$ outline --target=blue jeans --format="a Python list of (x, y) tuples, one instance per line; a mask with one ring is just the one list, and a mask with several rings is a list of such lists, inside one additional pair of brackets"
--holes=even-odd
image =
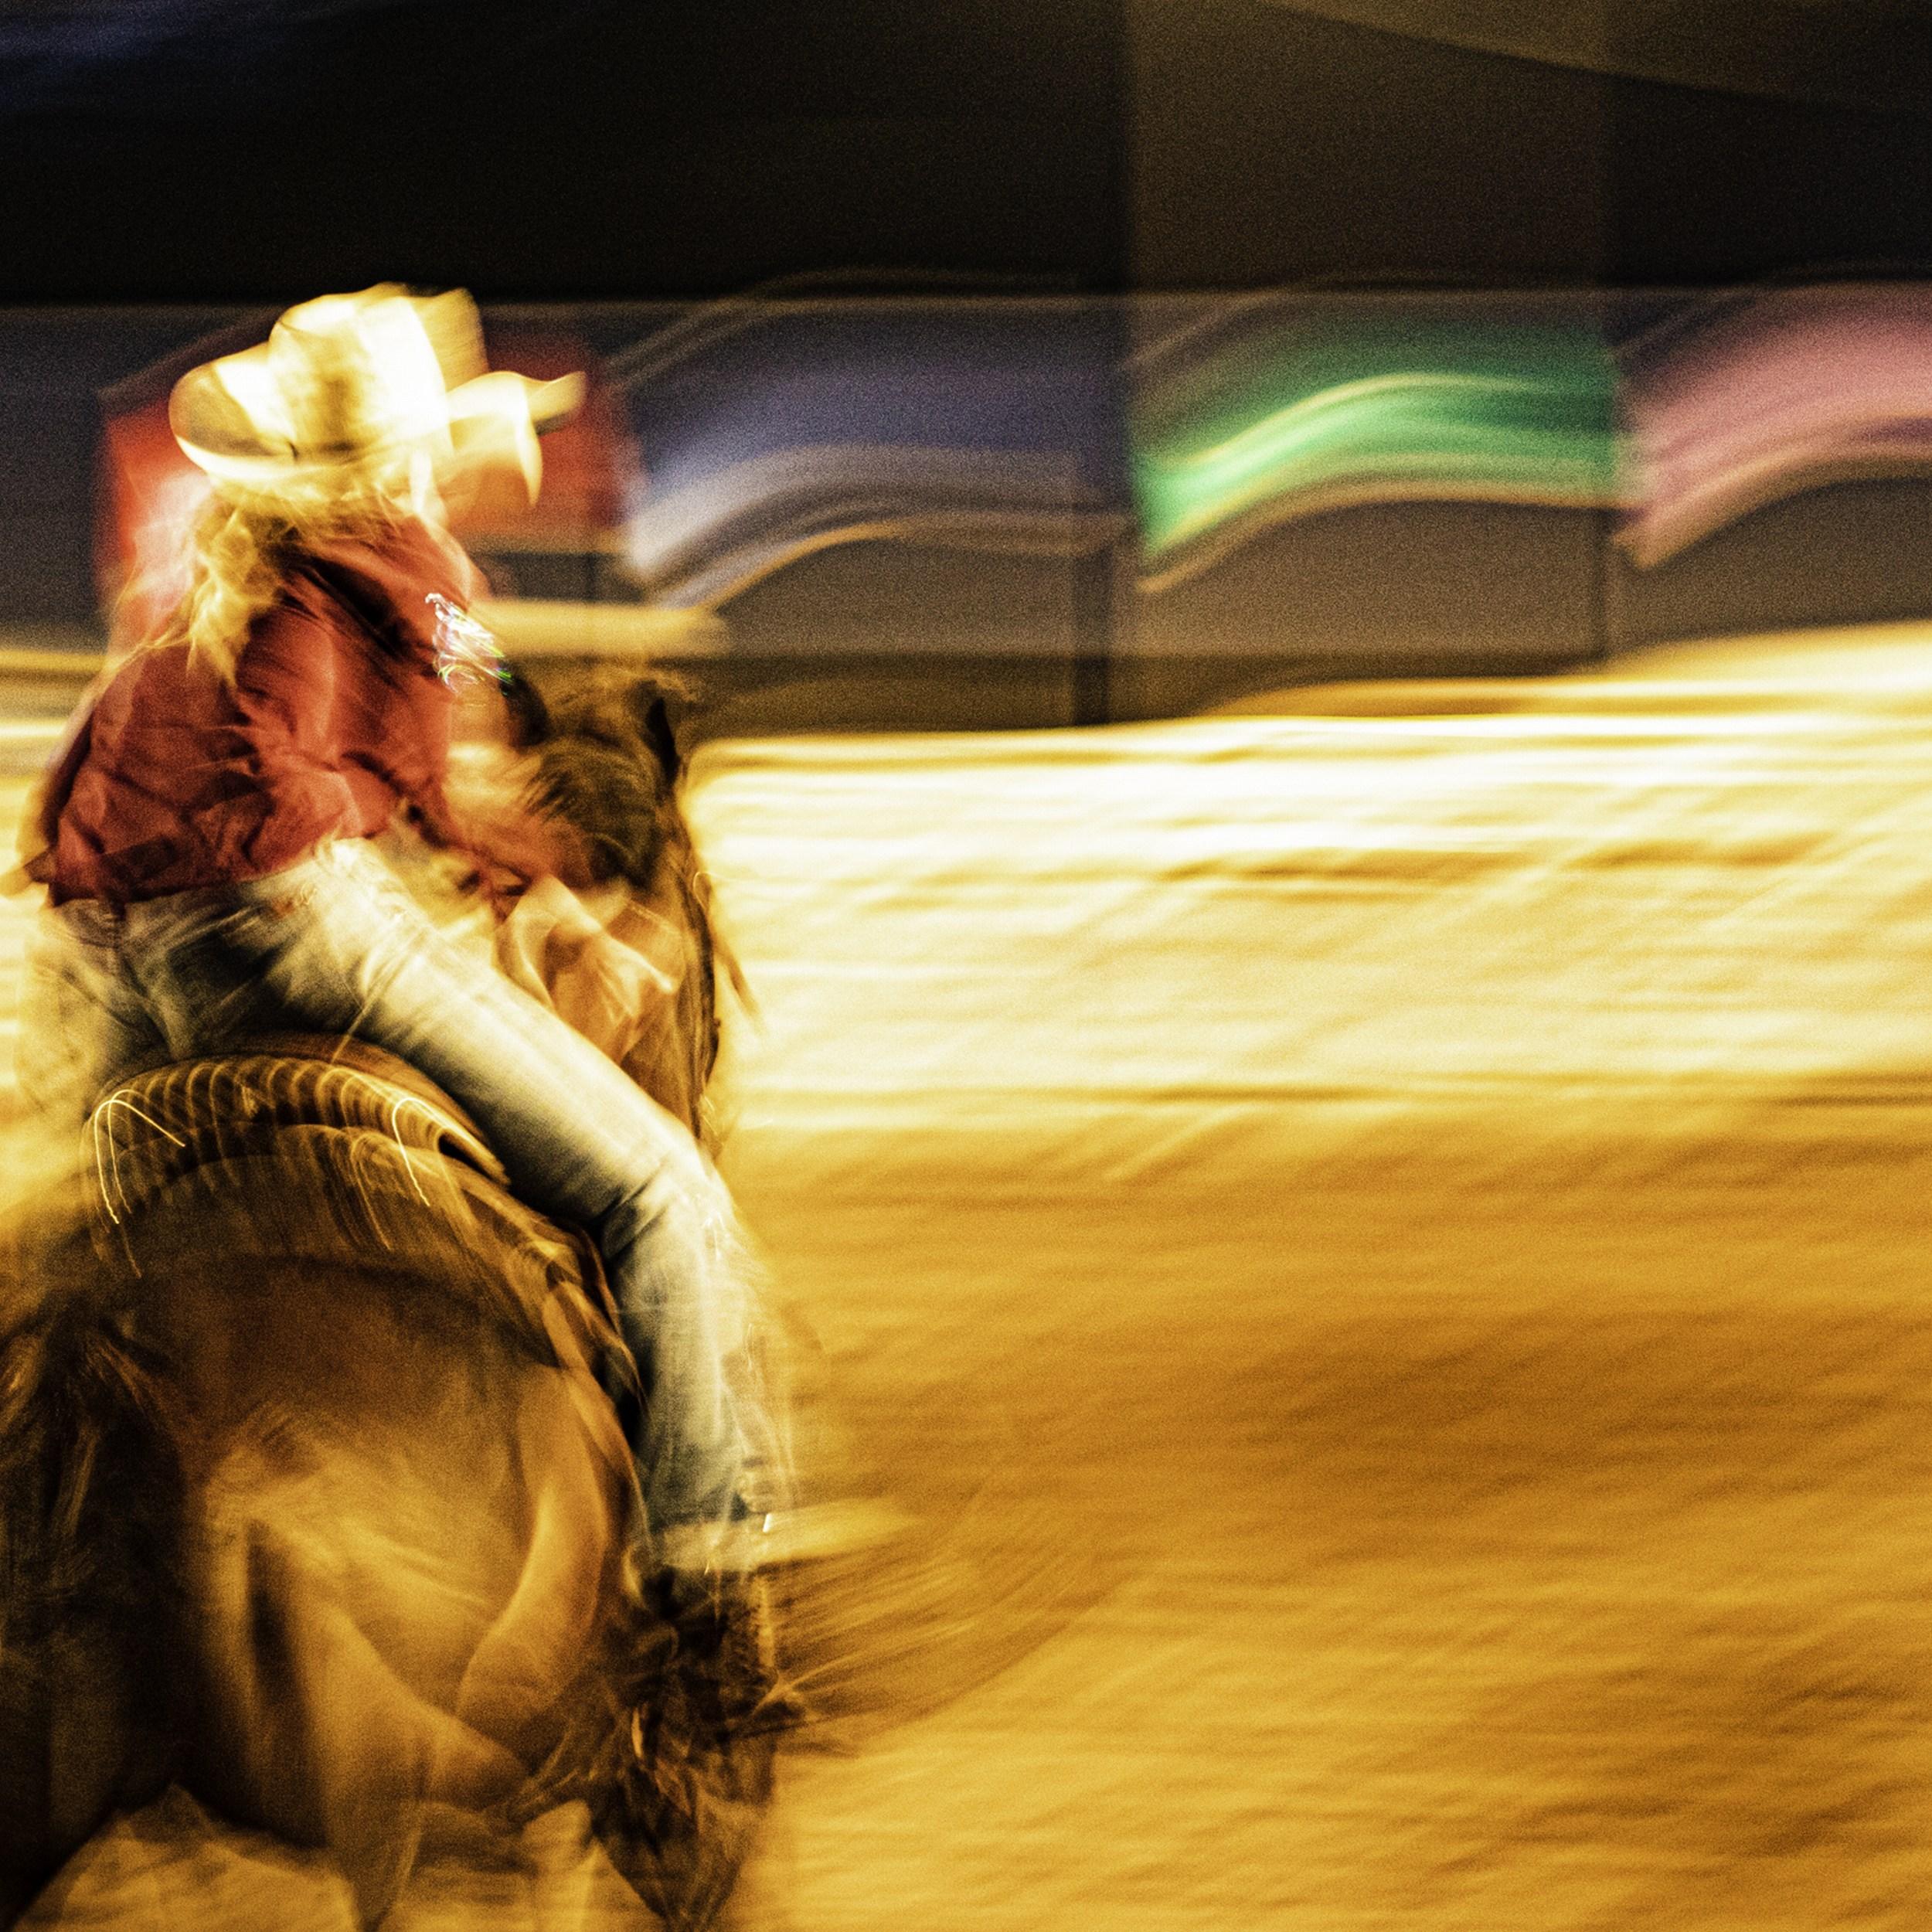
[(636, 1452), (648, 1521), (655, 1529), (719, 1520), (728, 1514), (745, 1466), (745, 1438), (726, 1375), (743, 1312), (749, 1257), (725, 1187), (687, 1131), (565, 1022), (437, 932), (367, 845), (340, 841), (271, 877), (113, 908), (76, 901), (44, 914), (31, 944), (21, 1011), (20, 1083), (28, 1100), (77, 1124), (109, 1082), (141, 1062), (234, 1051), (264, 1031), (301, 1029), (355, 1036), (396, 1054), (431, 1078), (470, 1114), (529, 1204), (590, 1231), (602, 1253), (625, 1338), (646, 1373), (649, 1397)]

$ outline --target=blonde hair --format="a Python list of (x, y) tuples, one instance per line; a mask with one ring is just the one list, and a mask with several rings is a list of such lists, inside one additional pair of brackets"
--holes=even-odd
[(257, 493), (225, 488), (209, 499), (195, 523), (187, 587), (154, 645), (186, 644), (192, 662), (205, 665), (230, 684), (254, 622), (274, 604), (298, 560), (315, 544), (349, 537), (377, 538), (423, 515), (426, 476), (420, 465), (389, 461), (377, 466), (346, 466), (325, 485)]

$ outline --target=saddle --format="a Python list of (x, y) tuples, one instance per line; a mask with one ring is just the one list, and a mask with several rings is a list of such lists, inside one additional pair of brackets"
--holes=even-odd
[(419, 1071), (389, 1053), (354, 1039), (291, 1034), (264, 1037), (244, 1051), (160, 1065), (122, 1079), (98, 1099), (87, 1125), (95, 1247), (103, 1259), (144, 1280), (216, 1264), (230, 1274), (260, 1267), (342, 1266), (434, 1287), (430, 1299), (467, 1303), (541, 1361), (556, 1359), (560, 1317), (572, 1334), (568, 1354), (600, 1360), (621, 1349), (597, 1252), (583, 1233), (556, 1225), (513, 1196), (503, 1168), (463, 1110)]

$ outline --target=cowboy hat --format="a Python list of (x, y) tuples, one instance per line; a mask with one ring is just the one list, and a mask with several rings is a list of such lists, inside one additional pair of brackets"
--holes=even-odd
[(192, 369), (176, 383), (169, 400), (169, 426), (185, 454), (220, 487), (275, 496), (325, 488), (423, 450), (440, 465), (507, 462), (520, 471), (532, 499), (542, 472), (536, 437), (581, 405), (583, 378), (573, 375), (547, 383), (486, 367), (480, 322), (473, 301), (461, 291), (417, 298), (390, 284), (352, 294), (322, 296), (289, 309), (277, 321), (265, 342)]

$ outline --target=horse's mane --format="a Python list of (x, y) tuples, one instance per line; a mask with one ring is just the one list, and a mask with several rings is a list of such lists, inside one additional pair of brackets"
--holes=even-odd
[(172, 1573), (172, 1539), (181, 1495), (182, 1423), (166, 1375), (134, 1335), (123, 1287), (77, 1260), (89, 1248), (85, 1226), (77, 1216), (70, 1224), (36, 1226), (7, 1245), (11, 1260), (26, 1247), (33, 1259), (32, 1294), (16, 1279), (9, 1321), (0, 1333), (0, 1655), (10, 1667), (90, 1628), (151, 1624)]

